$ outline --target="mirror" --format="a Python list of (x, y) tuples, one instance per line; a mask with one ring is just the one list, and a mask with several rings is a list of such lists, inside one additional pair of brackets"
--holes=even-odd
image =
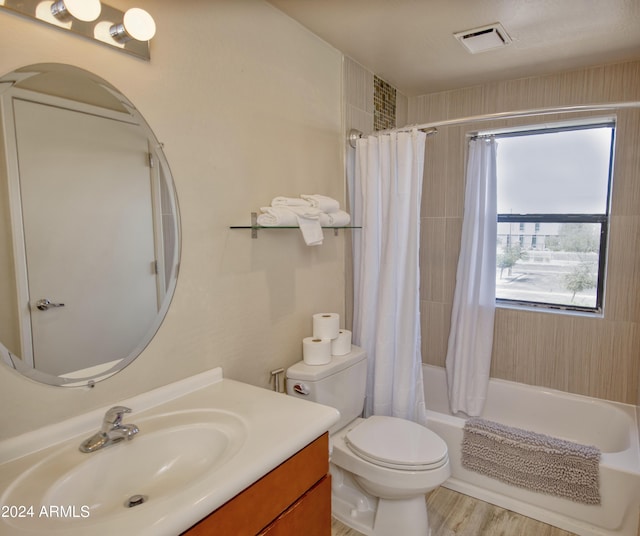
[(52, 385), (85, 386), (107, 378), (132, 362), (153, 338), (168, 309), (176, 285), (180, 250), (179, 213), (173, 180), (160, 143), (133, 104), (108, 82), (82, 69), (63, 64), (39, 64), (25, 67), (0, 77), (0, 361), (32, 379)]

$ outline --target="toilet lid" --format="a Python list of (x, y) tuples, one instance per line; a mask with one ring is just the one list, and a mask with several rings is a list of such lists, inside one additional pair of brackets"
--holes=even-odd
[(359, 456), (368, 461), (380, 466), (404, 470), (425, 470), (434, 469), (445, 464), (447, 460), (447, 446), (443, 439), (429, 429), (416, 423), (399, 418), (382, 416), (373, 416), (366, 419), (347, 433), (345, 437), (345, 442), (350, 449)]

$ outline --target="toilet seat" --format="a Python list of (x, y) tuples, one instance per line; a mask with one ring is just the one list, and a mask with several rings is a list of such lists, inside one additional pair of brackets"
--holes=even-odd
[(344, 438), (346, 444), (352, 452), (370, 463), (380, 466), (395, 469), (410, 471), (423, 471), (435, 469), (445, 464), (448, 460), (446, 443), (436, 434), (427, 428), (416, 423), (395, 417), (379, 416), (373, 416), (366, 419), (348, 432)]

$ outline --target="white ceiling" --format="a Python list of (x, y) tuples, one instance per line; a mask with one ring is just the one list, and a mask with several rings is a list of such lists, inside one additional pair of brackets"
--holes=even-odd
[[(474, 85), (491, 81), (537, 75), (601, 64), (640, 58), (640, 0), (267, 0), (273, 5), (297, 21), (330, 44), (409, 96)], [(454, 33), (494, 23), (501, 22), (514, 43), (506, 47), (472, 55), (453, 37)]]

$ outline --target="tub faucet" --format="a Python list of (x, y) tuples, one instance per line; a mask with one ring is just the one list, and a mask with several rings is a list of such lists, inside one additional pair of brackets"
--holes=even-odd
[(81, 443), (79, 450), (84, 453), (90, 453), (99, 450), (126, 439), (131, 440), (139, 431), (138, 427), (134, 424), (122, 424), (122, 421), (124, 413), (130, 413), (132, 409), (122, 406), (116, 406), (109, 409), (105, 414), (102, 425), (101, 430), (90, 437)]

